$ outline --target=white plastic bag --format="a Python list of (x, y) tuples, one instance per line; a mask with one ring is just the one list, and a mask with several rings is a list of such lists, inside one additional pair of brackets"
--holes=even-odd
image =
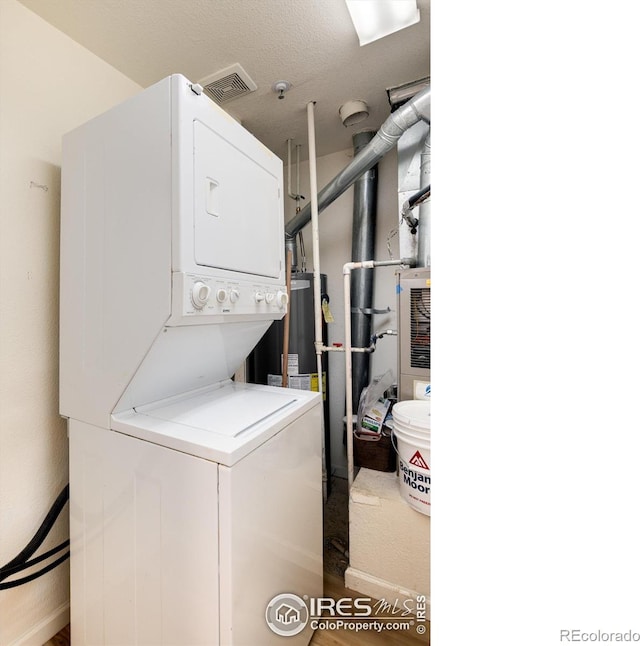
[(359, 403), (356, 428), (354, 432), (357, 437), (370, 436), (372, 440), (379, 438), (386, 415), (392, 402), (385, 398), (385, 393), (393, 384), (393, 374), (390, 369), (382, 375), (373, 378), (371, 382), (362, 392)]

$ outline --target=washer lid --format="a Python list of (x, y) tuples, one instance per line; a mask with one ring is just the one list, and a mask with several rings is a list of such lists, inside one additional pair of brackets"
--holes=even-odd
[(272, 392), (223, 388), (213, 393), (209, 392), (201, 393), (168, 404), (163, 402), (136, 408), (136, 412), (152, 418), (229, 437), (235, 437), (255, 426), (267, 418), (295, 403), (297, 399), (295, 396), (276, 391)]
[(257, 448), (288, 425), (314, 407), (320, 408), (320, 395), (315, 392), (233, 382), (224, 382), (154, 403), (111, 414), (111, 428), (115, 431), (227, 466), (231, 466)]

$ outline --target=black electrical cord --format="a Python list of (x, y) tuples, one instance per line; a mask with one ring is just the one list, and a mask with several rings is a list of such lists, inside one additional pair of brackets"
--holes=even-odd
[(68, 539), (41, 555), (26, 562), (14, 565), (10, 567), (4, 565), (0, 570), (0, 582), (8, 577), (31, 567), (55, 554), (70, 545), (70, 540)]
[(70, 553), (66, 552), (64, 555), (52, 563), (35, 573), (17, 580), (8, 582), (0, 583), (0, 590), (12, 588), (29, 582), (39, 577), (53, 569), (63, 562), (69, 557)]
[[(63, 549), (69, 545), (69, 541), (67, 540), (44, 554), (29, 561), (29, 559), (45, 540), (62, 510), (69, 499), (69, 485), (66, 485), (56, 499), (41, 525), (27, 545), (16, 557), (0, 568), (0, 582), (18, 572), (28, 568), (42, 561)], [(61, 563), (69, 557), (68, 551), (62, 557), (35, 573), (14, 581), (0, 584), (0, 590), (11, 588), (28, 582), (46, 573)]]
[(412, 208), (417, 204), (421, 202), (423, 198), (427, 199), (426, 198), (430, 193), (431, 188), (429, 183), (429, 185), (425, 187), (410, 197), (408, 200), (409, 207)]

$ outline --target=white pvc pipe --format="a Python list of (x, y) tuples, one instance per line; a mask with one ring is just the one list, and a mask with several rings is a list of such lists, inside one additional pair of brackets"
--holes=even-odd
[(318, 388), (321, 397), (322, 441), (323, 482), (323, 498), (327, 500), (328, 482), (329, 473), (327, 474), (324, 444), (324, 427), (323, 404), (324, 400), (323, 383), (322, 348), (323, 348), (322, 327), (321, 288), (320, 259), (319, 243), (317, 185), (316, 150), (314, 112), (314, 102), (310, 101), (307, 106), (309, 152), (309, 160), (312, 236), (314, 288), (315, 345), (317, 362)]
[[(417, 266), (422, 267), (430, 267), (430, 232), (431, 226), (430, 209), (431, 201), (429, 197), (419, 206), (418, 244), (417, 249)], [(430, 184), (430, 174), (431, 152), (430, 137), (431, 131), (430, 127), (425, 138), (421, 155), (421, 164), (420, 171), (421, 175), (420, 188), (423, 189)]]
[(369, 348), (351, 348), (351, 295), (350, 278), (352, 269), (366, 269), (384, 266), (402, 265), (407, 263), (406, 259), (400, 260), (376, 261), (371, 260), (346, 263), (343, 267), (344, 305), (344, 325), (345, 329), (344, 336), (345, 364), (346, 408), (347, 454), (348, 485), (349, 491), (353, 483), (354, 477), (353, 438), (353, 418), (352, 361), (351, 355), (353, 351), (367, 351)]
[(352, 368), (351, 345), (351, 304), (350, 295), (351, 289), (350, 285), (351, 267), (354, 263), (346, 263), (343, 268), (344, 298), (344, 326), (345, 370), (346, 404), (346, 419), (347, 453), (348, 489), (350, 491), (354, 478), (353, 437), (353, 417)]
[(296, 145), (296, 196), (295, 198), (297, 202), (301, 199), (300, 190), (300, 151), (301, 145)]
[(293, 199), (298, 199), (298, 195), (291, 192), (291, 139), (287, 139), (287, 188), (288, 196)]
[[(322, 309), (321, 304), (320, 261), (318, 218), (318, 199), (314, 107), (314, 102), (308, 102), (307, 110), (309, 150), (310, 196), (312, 235), (314, 290), (314, 308), (315, 346), (317, 362), (318, 388), (321, 398), (323, 398), (323, 383), (322, 352), (337, 349), (324, 346), (322, 336)], [(347, 263), (343, 266), (345, 315), (345, 343), (346, 405), (348, 484), (350, 490), (354, 477), (353, 442), (353, 396), (351, 380), (352, 374), (352, 362), (351, 353), (355, 351), (366, 352), (369, 348), (351, 348), (351, 310), (350, 277), (352, 269), (364, 269), (387, 266), (408, 264), (406, 260), (402, 260), (376, 261), (371, 260)], [(321, 412), (322, 425), (323, 497), (327, 499), (327, 483), (329, 474), (327, 474), (324, 447), (324, 418)]]

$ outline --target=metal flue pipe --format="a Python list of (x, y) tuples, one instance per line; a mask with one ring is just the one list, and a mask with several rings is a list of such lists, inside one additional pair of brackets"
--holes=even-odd
[(290, 254), (291, 258), (292, 270), (299, 270), (298, 263), (298, 256), (297, 247), (296, 236), (288, 237), (285, 234), (285, 255)]
[[(352, 161), (348, 166), (344, 169), (318, 193), (318, 212), (322, 211), (350, 187), (358, 177), (371, 168), (390, 150), (394, 147), (404, 132), (421, 120), (430, 124), (430, 87), (427, 87), (399, 108), (388, 117), (370, 142)], [(285, 227), (285, 238), (287, 242), (296, 237), (297, 233), (311, 220), (311, 207), (308, 203)]]
[[(373, 260), (375, 256), (376, 213), (377, 203), (377, 170), (375, 166), (362, 174), (354, 183), (352, 242), (351, 261), (356, 262)], [(374, 268), (362, 269), (354, 269), (351, 278), (351, 324), (352, 344), (356, 347), (365, 347), (371, 342), (372, 328), (372, 315), (374, 280)], [(357, 412), (360, 394), (369, 381), (370, 356), (369, 352), (353, 355), (352, 385), (354, 413)], [(374, 132), (362, 132), (353, 136), (355, 158), (374, 136)]]
[[(420, 206), (419, 215), (418, 238), (417, 267), (426, 267), (430, 266), (430, 231), (431, 227), (430, 216), (430, 199), (426, 199)], [(426, 189), (430, 184), (430, 163), (431, 159), (430, 128), (426, 136), (421, 156), (421, 189)]]

